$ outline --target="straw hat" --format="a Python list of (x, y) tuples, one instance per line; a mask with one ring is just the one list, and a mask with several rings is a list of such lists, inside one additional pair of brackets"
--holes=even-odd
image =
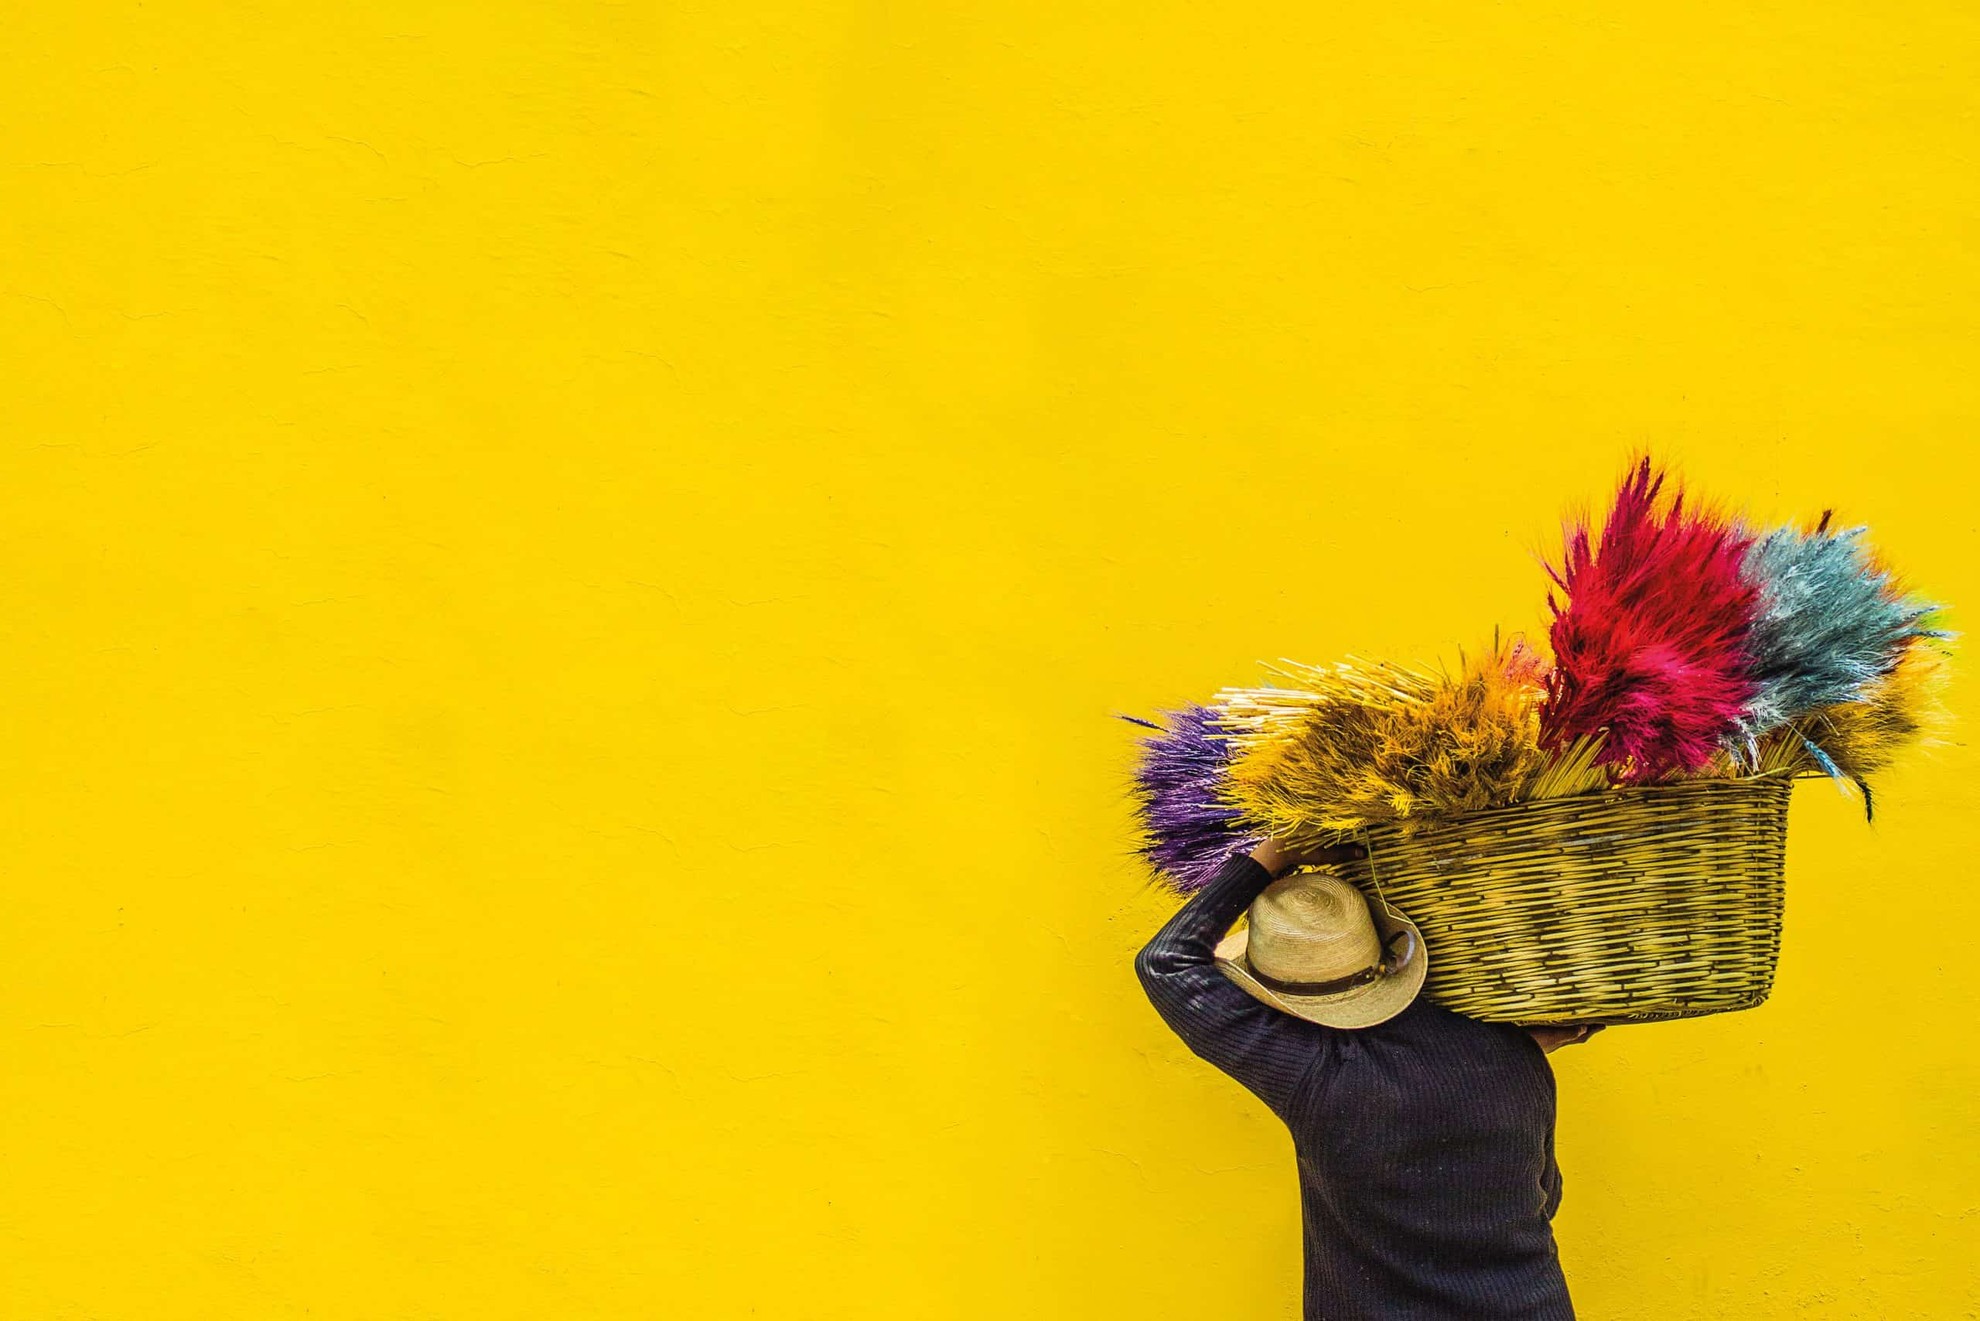
[(1320, 1024), (1340, 1028), (1362, 1028), (1382, 1023), (1402, 1012), (1417, 997), (1427, 974), (1427, 954), (1418, 927), (1384, 902), (1371, 902), (1350, 882), (1322, 872), (1297, 872), (1270, 884), (1248, 908), (1249, 925), (1226, 936), (1214, 950), (1218, 967), (1250, 995), (1281, 1011)]

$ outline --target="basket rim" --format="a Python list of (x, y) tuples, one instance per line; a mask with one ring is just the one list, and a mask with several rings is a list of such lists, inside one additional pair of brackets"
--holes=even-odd
[(1611, 809), (1662, 797), (1692, 795), (1741, 794), (1790, 790), (1797, 780), (1831, 778), (1820, 772), (1776, 770), (1734, 777), (1714, 776), (1687, 777), (1647, 784), (1623, 785), (1553, 797), (1528, 799), (1470, 812), (1418, 816), (1408, 821), (1388, 820), (1346, 829), (1321, 830), (1315, 834), (1337, 841), (1387, 836), (1403, 837), (1457, 823), (1479, 822), (1496, 818), (1576, 809), (1589, 810)]

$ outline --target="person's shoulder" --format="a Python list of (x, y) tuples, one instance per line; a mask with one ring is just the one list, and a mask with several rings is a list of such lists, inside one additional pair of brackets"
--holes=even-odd
[(1454, 1042), (1473, 1041), (1481, 1043), (1495, 1043), (1514, 1040), (1514, 1034), (1524, 1037), (1524, 1030), (1512, 1024), (1477, 1019), (1435, 1003), (1420, 995), (1408, 1008), (1384, 1025), (1392, 1036), (1441, 1039)]

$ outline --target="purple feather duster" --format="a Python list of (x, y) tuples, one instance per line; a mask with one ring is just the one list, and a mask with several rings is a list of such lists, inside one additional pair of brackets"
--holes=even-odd
[(1137, 850), (1157, 874), (1157, 881), (1180, 894), (1192, 894), (1206, 886), (1233, 851), (1255, 845), (1263, 837), (1242, 831), (1237, 811), (1222, 800), (1220, 790), (1230, 759), (1230, 749), (1213, 708), (1198, 703), (1167, 713), (1168, 728), (1131, 717), (1121, 717), (1158, 732), (1141, 740), (1142, 756), (1134, 774), (1134, 792), (1143, 836)]

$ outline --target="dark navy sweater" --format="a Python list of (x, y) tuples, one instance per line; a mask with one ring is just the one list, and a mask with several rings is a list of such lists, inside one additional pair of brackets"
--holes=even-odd
[(1272, 877), (1242, 850), (1136, 956), (1136, 973), (1158, 1013), (1192, 1050), (1254, 1093), (1289, 1127), (1295, 1146), (1304, 1223), (1304, 1314), (1308, 1321), (1512, 1321), (1558, 1321), (1574, 1317), (1550, 1227), (1562, 1189), (1553, 1154), (1555, 1085), (1546, 1055), (1528, 1033), (1516, 1026), (1475, 1021), (1419, 999), (1397, 1017), (1370, 1029), (1334, 1030), (1280, 1012), (1251, 997), (1216, 969), (1211, 951)]

